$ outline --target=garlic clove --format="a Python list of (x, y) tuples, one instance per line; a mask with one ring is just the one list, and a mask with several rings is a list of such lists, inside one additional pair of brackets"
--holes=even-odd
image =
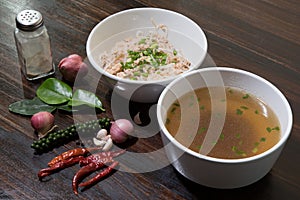
[(108, 151), (110, 148), (111, 150), (111, 148), (113, 144), (112, 140), (110, 137), (106, 142), (106, 143), (102, 149), (104, 151)]
[(106, 135), (107, 137), (107, 130), (105, 129), (100, 129), (97, 134), (96, 137), (97, 139), (101, 139), (105, 137)]
[(96, 139), (98, 138), (93, 138), (93, 143), (97, 146), (101, 146), (101, 147), (105, 145), (106, 143), (106, 141), (100, 140)]
[(111, 138), (111, 135), (107, 135), (104, 137), (100, 139), (106, 141)]
[(140, 112), (138, 112), (134, 117), (134, 121), (137, 125), (141, 125), (142, 123), (141, 119), (140, 118)]

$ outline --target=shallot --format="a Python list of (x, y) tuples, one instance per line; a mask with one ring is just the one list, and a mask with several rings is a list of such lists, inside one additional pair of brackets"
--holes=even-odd
[(77, 77), (82, 78), (87, 75), (88, 71), (88, 67), (82, 60), (81, 56), (80, 56), (76, 54), (72, 54), (67, 57), (62, 59), (59, 63), (58, 66), (59, 70), (63, 76), (64, 79), (70, 82), (74, 82), (76, 78)]
[(38, 134), (38, 135), (40, 138), (43, 137), (55, 127), (54, 124), (54, 117), (51, 113), (44, 111), (34, 114), (31, 118), (31, 124), (32, 126)]
[(125, 119), (119, 119), (114, 122), (113, 121), (110, 129), (110, 133), (112, 140), (116, 143), (122, 143), (126, 141), (131, 133), (132, 133), (134, 129), (133, 125), (129, 120)]

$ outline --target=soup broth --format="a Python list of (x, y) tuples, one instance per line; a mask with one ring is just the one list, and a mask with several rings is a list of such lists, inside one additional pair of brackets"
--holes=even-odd
[[(167, 117), (165, 124), (167, 129), (176, 140), (185, 146), (198, 153), (203, 149), (203, 142), (208, 133), (209, 126), (215, 126), (211, 122), (212, 116), (219, 117), (224, 119), (221, 131), (212, 133), (217, 139), (211, 141), (212, 148), (207, 155), (216, 158), (235, 159), (253, 156), (261, 153), (273, 147), (280, 140), (280, 125), (276, 115), (267, 105), (254, 95), (245, 92), (237, 88), (225, 87), (211, 87), (207, 88), (201, 88), (186, 94), (179, 98), (172, 104), (168, 110)], [(212, 100), (211, 95), (213, 93), (220, 94), (224, 94)], [(214, 111), (212, 114), (212, 103), (214, 107)], [(220, 108), (225, 108), (226, 110)]]

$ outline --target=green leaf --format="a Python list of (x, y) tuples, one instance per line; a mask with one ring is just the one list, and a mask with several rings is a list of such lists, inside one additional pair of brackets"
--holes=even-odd
[(72, 108), (72, 106), (66, 105), (65, 104), (63, 105), (57, 106), (57, 109), (68, 112), (75, 112), (79, 110), (77, 110)]
[(30, 116), (42, 111), (53, 112), (56, 108), (56, 107), (49, 105), (48, 105), (39, 99), (40, 98), (35, 97), (34, 99), (28, 100), (30, 99), (23, 100), (13, 103), (9, 105), (9, 110), (12, 112), (23, 115), (27, 115)]
[(37, 90), (36, 93), (39, 98), (43, 101), (48, 104), (52, 104), (53, 105), (65, 103), (69, 101), (72, 97), (72, 89), (70, 86), (63, 82), (55, 78), (49, 78), (43, 82)]
[(68, 104), (70, 106), (74, 106), (87, 105), (91, 107), (99, 108), (100, 110), (104, 111), (106, 110), (102, 107), (102, 103), (95, 94), (85, 90), (79, 89), (75, 91), (71, 100)]

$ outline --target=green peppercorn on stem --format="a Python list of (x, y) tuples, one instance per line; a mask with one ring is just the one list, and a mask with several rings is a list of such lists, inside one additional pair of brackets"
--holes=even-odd
[(92, 138), (97, 132), (99, 130), (103, 128), (104, 129), (109, 129), (110, 125), (110, 119), (106, 117), (100, 119), (88, 121), (87, 122), (74, 124), (70, 126), (65, 129), (49, 133), (48, 135), (38, 140), (35, 140), (31, 145), (31, 149), (32, 147), (35, 151), (35, 152), (39, 154), (48, 152), (55, 148), (63, 145), (72, 141), (79, 139), (79, 135), (81, 137), (88, 137)]

